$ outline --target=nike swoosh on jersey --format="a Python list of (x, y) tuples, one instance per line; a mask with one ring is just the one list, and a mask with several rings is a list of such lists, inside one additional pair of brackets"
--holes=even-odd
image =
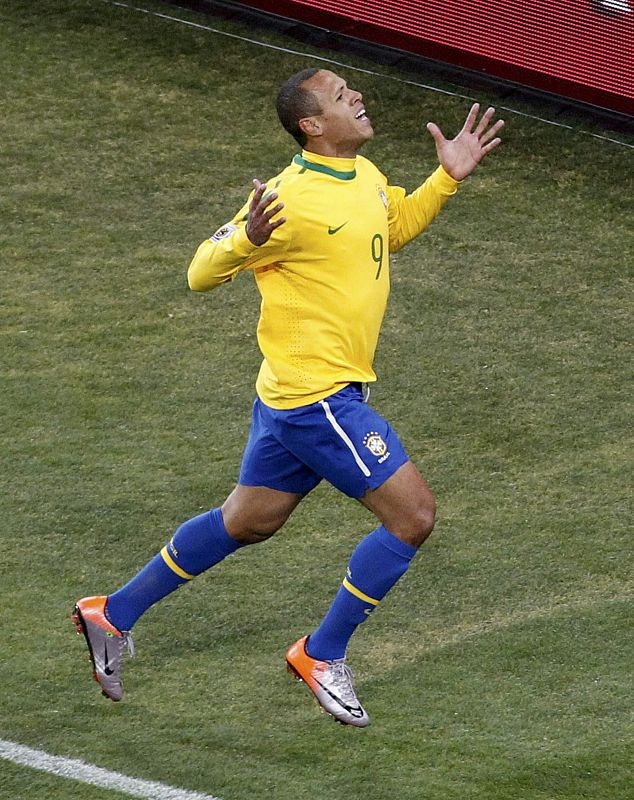
[(331, 235), (335, 234), (340, 230), (346, 225), (348, 221), (346, 221), (341, 225), (335, 228), (331, 227), (328, 228), (328, 234)]

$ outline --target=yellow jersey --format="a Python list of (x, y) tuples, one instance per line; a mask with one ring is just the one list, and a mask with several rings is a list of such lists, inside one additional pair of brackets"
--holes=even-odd
[(225, 282), (233, 280), (240, 271), (252, 270), (262, 299), (257, 335), (263, 358), (255, 388), (262, 402), (276, 409), (290, 409), (318, 401), (353, 382), (371, 382), (377, 379), (372, 366), (390, 287), (389, 254), (400, 249), (428, 226), (459, 185), (441, 166), (417, 189), (408, 196), (403, 188), (392, 186), (371, 161), (359, 155), (354, 158), (332, 158), (305, 151), (266, 185), (268, 190), (277, 192), (287, 221), (274, 230), (269, 240), (259, 247), (252, 244), (245, 233), (250, 199), (232, 220), (199, 246), (187, 272), (190, 289), (206, 292)]

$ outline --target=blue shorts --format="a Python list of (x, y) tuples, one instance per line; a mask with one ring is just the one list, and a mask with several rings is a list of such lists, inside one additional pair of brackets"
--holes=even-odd
[(307, 494), (324, 478), (349, 497), (360, 498), (369, 490), (378, 488), (409, 459), (396, 433), (388, 423), (365, 402), (360, 384), (350, 384), (340, 391), (316, 403), (289, 410), (274, 409), (255, 399), (251, 429), (242, 462), (239, 479), (240, 485), (263, 486), (287, 492)]

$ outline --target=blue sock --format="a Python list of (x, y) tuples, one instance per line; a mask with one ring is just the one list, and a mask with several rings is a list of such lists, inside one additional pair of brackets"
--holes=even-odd
[(134, 577), (123, 587), (108, 597), (106, 608), (107, 617), (114, 626), (123, 631), (130, 630), (139, 617), (152, 605), (210, 567), (218, 563), (243, 545), (230, 537), (224, 525), (221, 510), (217, 508), (191, 519), (180, 526), (169, 543)]
[(346, 576), (330, 608), (318, 629), (309, 637), (306, 648), (308, 655), (319, 660), (332, 660), (344, 658), (349, 640), (357, 626), (364, 622), (380, 601), (406, 571), (417, 549), (400, 540), (381, 525), (362, 540), (352, 554)]

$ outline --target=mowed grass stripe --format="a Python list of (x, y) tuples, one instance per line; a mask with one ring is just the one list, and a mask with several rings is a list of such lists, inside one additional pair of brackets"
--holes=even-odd
[(380, 657), (374, 664), (373, 675), (385, 674), (407, 660), (415, 661), (419, 656), (454, 645), (458, 645), (484, 635), (493, 634), (565, 614), (590, 612), (598, 608), (616, 603), (634, 601), (634, 583), (606, 580), (602, 582), (584, 584), (575, 591), (562, 595), (546, 597), (543, 604), (527, 608), (517, 608), (508, 613), (499, 613), (477, 620), (465, 620), (443, 629), (430, 629), (418, 638), (406, 642), (395, 640), (382, 644)]

